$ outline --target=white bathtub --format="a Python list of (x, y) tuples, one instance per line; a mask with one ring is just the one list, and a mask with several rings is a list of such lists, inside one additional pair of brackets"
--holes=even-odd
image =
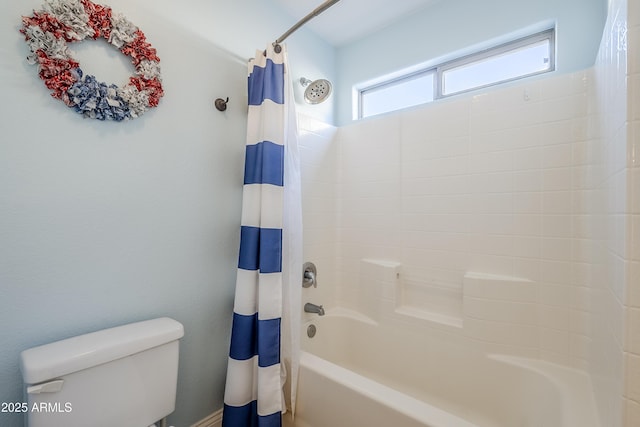
[(285, 427), (373, 427), (377, 426), (408, 427), (599, 427), (593, 401), (590, 380), (584, 373), (546, 362), (501, 355), (486, 355), (476, 350), (462, 337), (432, 329), (418, 330), (408, 325), (384, 326), (344, 313), (339, 315), (329, 313), (312, 321), (317, 328), (316, 337), (304, 339), (295, 423), (285, 416)]

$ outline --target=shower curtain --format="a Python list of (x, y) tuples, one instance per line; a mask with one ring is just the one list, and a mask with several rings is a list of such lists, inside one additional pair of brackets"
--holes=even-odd
[(299, 359), (299, 343), (301, 316), (302, 240), (301, 190), (295, 106), (284, 46), (281, 52), (277, 54), (270, 45), (265, 52), (257, 51), (256, 57), (249, 62), (248, 93), (249, 105), (239, 254), (230, 349), (224, 400), (223, 427), (279, 427), (287, 405), (294, 413)]

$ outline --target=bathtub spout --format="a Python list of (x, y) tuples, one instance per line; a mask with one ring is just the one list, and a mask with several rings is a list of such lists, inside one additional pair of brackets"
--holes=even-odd
[(324, 309), (322, 305), (317, 305), (310, 303), (306, 303), (304, 306), (304, 311), (308, 313), (315, 313), (319, 315), (319, 316), (323, 316), (325, 313)]

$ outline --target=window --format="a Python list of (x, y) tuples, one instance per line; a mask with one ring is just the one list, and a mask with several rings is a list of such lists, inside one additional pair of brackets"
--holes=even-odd
[(552, 40), (550, 31), (528, 38), (448, 63), (441, 67), (442, 83), (442, 97), (470, 90), (545, 72), (552, 70)]
[(542, 32), (480, 52), (460, 58), (417, 72), (364, 88), (359, 90), (359, 98), (358, 119), (417, 105), (464, 92), (555, 70), (555, 56), (554, 29)]
[(361, 109), (360, 114), (361, 118), (367, 117), (429, 102), (434, 101), (434, 84), (436, 73), (433, 71), (428, 71), (402, 77), (394, 81), (386, 82), (382, 84), (365, 89), (360, 92), (360, 103)]

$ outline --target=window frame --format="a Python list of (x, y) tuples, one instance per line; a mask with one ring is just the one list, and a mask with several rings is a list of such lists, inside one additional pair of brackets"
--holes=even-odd
[[(556, 30), (554, 26), (545, 30), (479, 51), (428, 67), (382, 81), (357, 89), (357, 120), (378, 115), (363, 116), (364, 104), (363, 96), (367, 93), (403, 83), (428, 74), (433, 74), (433, 101), (474, 91), (546, 73), (556, 71)], [(549, 65), (547, 69), (541, 70), (478, 86), (448, 94), (444, 94), (444, 73), (449, 70), (478, 62), (516, 50), (545, 40), (549, 41)], [(390, 112), (399, 110), (390, 110)]]

